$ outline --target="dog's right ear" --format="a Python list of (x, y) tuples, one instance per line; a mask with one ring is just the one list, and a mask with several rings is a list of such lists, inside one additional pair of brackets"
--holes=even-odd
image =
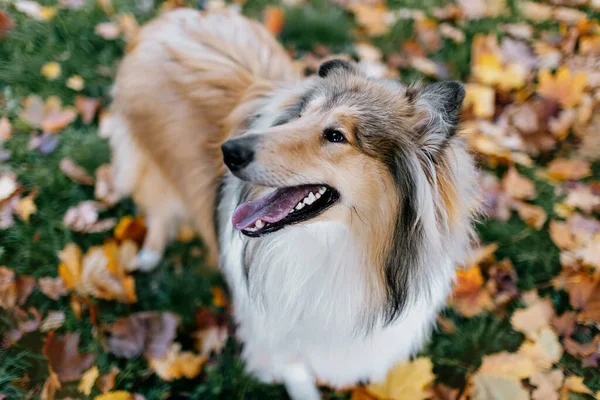
[(318, 75), (322, 78), (327, 77), (331, 72), (335, 71), (342, 72), (340, 71), (349, 72), (355, 72), (356, 70), (355, 66), (351, 62), (340, 59), (334, 59), (323, 62), (318, 69)]

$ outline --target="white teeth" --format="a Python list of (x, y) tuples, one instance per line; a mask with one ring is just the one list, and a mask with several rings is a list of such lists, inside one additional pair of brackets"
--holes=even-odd
[(325, 193), (326, 192), (326, 188), (324, 187), (320, 187), (319, 190), (319, 194), (321, 194), (321, 195)]
[(249, 228), (246, 228), (245, 230), (250, 232), (254, 232), (258, 230), (257, 228), (253, 227)]
[(315, 195), (316, 199), (320, 199), (321, 198), (321, 194), (319, 193), (318, 193)]
[(304, 203), (302, 202), (300, 202), (295, 208), (297, 209), (295, 210), (300, 210), (304, 207)]
[(265, 223), (261, 220), (260, 219), (255, 222), (255, 227), (259, 229), (264, 227)]
[(309, 205), (313, 203), (316, 199), (315, 194), (311, 192), (309, 196), (304, 200), (305, 203)]

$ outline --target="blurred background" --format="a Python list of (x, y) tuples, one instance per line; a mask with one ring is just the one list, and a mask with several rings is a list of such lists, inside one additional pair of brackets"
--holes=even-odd
[(373, 76), (406, 82), (457, 79), (467, 83), (461, 133), (478, 159), (488, 217), (477, 226), (481, 243), (471, 260), (457, 272), (457, 283), (448, 306), (438, 318), (439, 328), (415, 360), (399, 365), (382, 385), (366, 385), (336, 391), (323, 387), (325, 399), (508, 399), (591, 399), (600, 397), (600, 55), (600, 0), (519, 1), (515, 0), (265, 1), (108, 0), (0, 1), (0, 399), (256, 399), (285, 398), (283, 387), (260, 384), (244, 373), (232, 325), (226, 287), (221, 277), (203, 267), (203, 245), (190, 229), (183, 228), (157, 270), (145, 275), (128, 268), (145, 234), (144, 222), (130, 199), (119, 199), (113, 188), (107, 139), (98, 136), (98, 123), (108, 111), (110, 89), (118, 63), (141, 25), (164, 11), (184, 6), (209, 10), (231, 8), (261, 21), (287, 48), (300, 70), (311, 75), (325, 58), (339, 56), (356, 60)]

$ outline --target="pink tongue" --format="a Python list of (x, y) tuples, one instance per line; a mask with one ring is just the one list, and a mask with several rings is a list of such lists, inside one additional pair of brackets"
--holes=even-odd
[(259, 199), (241, 204), (234, 211), (232, 218), (232, 222), (235, 228), (240, 230), (252, 227), (258, 219), (268, 223), (275, 223), (283, 220), (298, 203), (311, 192), (318, 191), (318, 186), (300, 186), (296, 187), (279, 189)]

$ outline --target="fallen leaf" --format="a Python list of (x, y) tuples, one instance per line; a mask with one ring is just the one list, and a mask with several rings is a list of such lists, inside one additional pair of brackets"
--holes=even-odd
[(161, 358), (150, 358), (147, 363), (157, 375), (162, 379), (166, 381), (170, 381), (183, 378), (192, 379), (196, 377), (200, 372), (202, 367), (207, 360), (206, 357), (186, 351), (181, 352), (181, 345), (177, 343), (173, 343), (165, 357)]
[(134, 40), (137, 36), (140, 29), (135, 17), (132, 13), (124, 13), (117, 16), (118, 23), (120, 28), (123, 33), (124, 38), (126, 42), (130, 42)]
[(81, 91), (85, 87), (85, 83), (82, 77), (78, 75), (74, 75), (70, 77), (69, 77), (66, 84), (67, 87), (75, 91)]
[(14, 323), (10, 325), (16, 324), (16, 328), (4, 330), (3, 341), (0, 345), (4, 347), (9, 347), (20, 340), (24, 334), (36, 331), (39, 327), (41, 319), (41, 315), (39, 311), (33, 307), (29, 307), (27, 311), (23, 310), (17, 306), (12, 311), (12, 317), (8, 320)]
[(563, 389), (576, 393), (588, 394), (592, 395), (592, 391), (583, 383), (584, 378), (572, 375), (565, 379)]
[(502, 182), (505, 192), (514, 199), (521, 200), (533, 200), (536, 196), (535, 184), (529, 179), (519, 174), (515, 167), (511, 167), (505, 175)]
[(38, 211), (34, 201), (36, 194), (37, 193), (33, 192), (31, 194), (23, 198), (19, 199), (16, 205), (15, 210), (17, 214), (24, 222), (28, 223), (32, 214), (34, 214)]
[(434, 365), (429, 358), (420, 357), (410, 362), (401, 362), (388, 372), (385, 382), (379, 383), (373, 383), (367, 386), (367, 391), (378, 399), (402, 400), (409, 399), (418, 400), (428, 398), (425, 388), (432, 383), (435, 377), (432, 371)]
[(509, 353), (505, 351), (483, 356), (482, 363), (476, 374), (484, 374), (488, 376), (494, 376), (516, 381), (517, 382), (530, 377), (536, 370), (536, 366), (531, 359), (521, 354), (515, 353)]
[(128, 240), (132, 240), (137, 243), (141, 245), (145, 236), (146, 232), (146, 228), (143, 216), (132, 217), (130, 216), (125, 216), (121, 218), (118, 224), (115, 228), (114, 233), (115, 238), (120, 241)]
[(59, 63), (55, 62), (48, 62), (42, 66), (41, 71), (42, 76), (43, 76), (48, 80), (54, 80), (58, 78), (61, 74), (61, 67)]
[(536, 365), (538, 369), (546, 370), (551, 368), (553, 364), (558, 362), (562, 356), (563, 352), (563, 348), (560, 343), (556, 334), (549, 326), (540, 329), (536, 336), (533, 340), (528, 340), (522, 344), (518, 351), (518, 353), (529, 357)]
[(1, 143), (10, 139), (11, 139), (12, 135), (12, 126), (9, 120), (5, 117), (1, 118), (0, 119), (0, 143)]
[(77, 388), (79, 392), (85, 394), (83, 395), (89, 396), (96, 381), (99, 376), (99, 371), (96, 365), (85, 372), (81, 378), (80, 382)]
[(370, 36), (378, 36), (386, 33), (389, 29), (393, 21), (390, 20), (387, 7), (383, 4), (370, 5), (357, 2), (358, 3), (352, 4), (348, 7), (355, 17), (358, 24), (365, 29), (366, 33)]
[(558, 390), (562, 387), (564, 379), (564, 373), (560, 370), (556, 369), (546, 373), (537, 371), (530, 377), (530, 383), (537, 388), (532, 393), (532, 400), (559, 400)]
[(78, 352), (79, 340), (79, 334), (70, 332), (64, 335), (61, 339), (57, 338), (54, 332), (50, 332), (44, 342), (42, 352), (49, 362), (51, 367), (56, 373), (61, 383), (77, 381), (79, 380), (83, 371), (91, 367), (95, 359), (95, 355), (91, 354), (83, 354)]
[(81, 117), (83, 123), (87, 125), (93, 122), (95, 115), (100, 106), (100, 100), (96, 98), (92, 98), (78, 95), (75, 100), (75, 107), (78, 111)]
[(58, 377), (56, 373), (49, 367), (49, 376), (46, 380), (43, 386), (42, 391), (40, 395), (41, 400), (54, 400), (57, 391), (61, 390), (62, 386)]
[(44, 7), (36, 1), (24, 0), (17, 0), (14, 4), (16, 9), (24, 14), (37, 20), (47, 21), (53, 18), (56, 13), (56, 8), (52, 7)]
[(549, 230), (550, 236), (553, 241), (558, 248), (562, 249), (571, 250), (575, 249), (578, 245), (574, 237), (571, 233), (568, 224), (565, 222), (555, 221), (551, 221), (549, 225)]
[(526, 309), (517, 309), (511, 317), (510, 321), (513, 328), (514, 329), (525, 334), (528, 338), (533, 339), (537, 338), (539, 336), (539, 332), (544, 328), (549, 327), (554, 316), (554, 309), (550, 300), (551, 299), (542, 299), (536, 296)]
[(94, 400), (136, 400), (136, 399), (135, 395), (125, 391), (116, 391), (114, 392), (110, 392), (94, 397)]
[(475, 116), (481, 118), (491, 118), (495, 112), (495, 91), (491, 87), (484, 85), (473, 83), (467, 83), (465, 86), (466, 94), (463, 106), (466, 110), (472, 108)]
[(576, 106), (582, 98), (585, 89), (587, 85), (587, 79), (584, 73), (572, 74), (568, 67), (562, 65), (553, 76), (546, 68), (540, 71), (538, 79), (539, 81), (537, 91), (539, 94), (549, 99), (554, 99), (564, 106), (568, 108)]
[(14, 26), (14, 22), (10, 15), (5, 12), (6, 11), (0, 11), (0, 39), (3, 39), (7, 37)]
[(549, 163), (547, 172), (549, 177), (557, 181), (572, 180), (579, 180), (591, 175), (590, 163), (586, 161), (580, 160), (558, 158), (553, 160)]
[(96, 25), (95, 30), (95, 34), (107, 40), (114, 40), (120, 37), (121, 29), (119, 24), (115, 22), (106, 22), (104, 23), (100, 23)]
[(591, 294), (588, 298), (582, 310), (578, 316), (578, 321), (582, 323), (591, 324), (596, 324), (600, 323), (600, 280), (598, 280), (595, 285), (591, 290)]
[(228, 338), (228, 332), (226, 327), (220, 326), (212, 326), (194, 333), (195, 343), (195, 349), (203, 356), (208, 357), (212, 354), (220, 354), (227, 342)]
[(552, 326), (557, 333), (561, 336), (570, 337), (574, 330), (577, 317), (576, 313), (572, 311), (568, 311), (560, 316), (555, 316), (552, 320)]
[(490, 294), (483, 288), (484, 280), (478, 264), (466, 270), (456, 270), (456, 283), (452, 294), (449, 300), (450, 304), (463, 316), (468, 318), (477, 315), (485, 310), (491, 310), (493, 307), (493, 302)]
[(51, 330), (55, 330), (62, 326), (65, 320), (65, 313), (62, 311), (49, 311), (45, 319), (41, 322), (40, 329), (43, 333)]
[(98, 220), (99, 212), (104, 210), (105, 206), (101, 203), (89, 200), (80, 203), (76, 206), (68, 209), (63, 219), (63, 224), (70, 229), (77, 232), (92, 233), (102, 232), (112, 229), (117, 223), (116, 219), (112, 218)]
[(65, 283), (61, 277), (52, 278), (48, 277), (38, 278), (38, 285), (41, 292), (49, 298), (56, 301), (57, 300), (68, 293), (68, 289), (65, 285)]
[(84, 168), (77, 164), (70, 158), (63, 158), (59, 165), (62, 172), (68, 177), (75, 182), (79, 184), (86, 185), (94, 185), (94, 178), (90, 176)]
[(121, 370), (117, 367), (113, 366), (111, 370), (106, 374), (99, 377), (96, 382), (98, 388), (102, 393), (106, 393), (112, 390), (115, 385), (116, 377)]
[(6, 200), (14, 194), (18, 190), (18, 185), (16, 179), (16, 174), (12, 173), (5, 173), (0, 175), (0, 201)]
[(174, 314), (166, 312), (142, 312), (118, 319), (111, 325), (106, 327), (106, 332), (111, 333), (105, 343), (106, 350), (118, 356), (130, 359), (135, 358), (143, 354), (147, 358), (161, 358), (165, 356), (175, 337), (179, 318)]
[(516, 210), (519, 216), (527, 225), (532, 227), (537, 230), (541, 230), (545, 223), (547, 219), (547, 214), (542, 207), (518, 201), (513, 203), (513, 206)]
[(592, 213), (595, 209), (600, 207), (600, 195), (595, 194), (589, 186), (585, 185), (579, 185), (568, 192), (567, 196), (564, 201), (564, 204), (573, 209), (578, 209), (588, 214)]
[(264, 10), (263, 19), (263, 23), (266, 29), (274, 35), (278, 35), (282, 32), (285, 22), (285, 12), (283, 8), (279, 7), (271, 6), (267, 6)]
[(529, 400), (529, 394), (522, 386), (519, 382), (509, 379), (492, 375), (482, 374), (475, 374), (471, 380), (471, 400), (504, 400), (508, 399), (515, 400)]
[(35, 285), (35, 281), (32, 277), (25, 275), (15, 276), (14, 270), (1, 266), (0, 267), (0, 307), (6, 309), (11, 309), (18, 305), (23, 305), (33, 290)]

